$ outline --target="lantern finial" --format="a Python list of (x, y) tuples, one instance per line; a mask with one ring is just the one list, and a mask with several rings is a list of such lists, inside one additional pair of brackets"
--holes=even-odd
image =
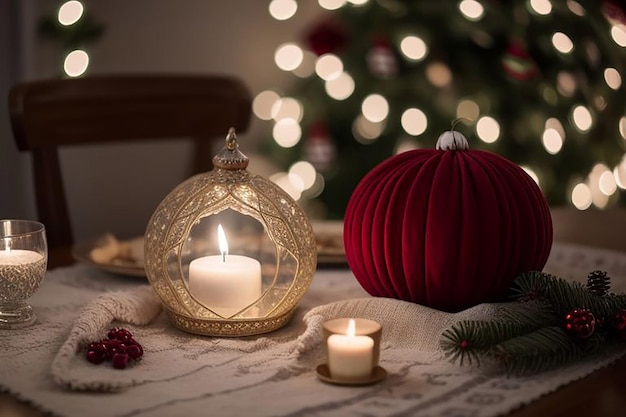
[(469, 144), (467, 140), (463, 134), (459, 132), (454, 130), (450, 130), (442, 133), (438, 139), (436, 146), (436, 150), (465, 150), (469, 149)]
[(215, 167), (225, 169), (246, 169), (250, 159), (238, 149), (237, 138), (234, 127), (230, 127), (225, 140), (225, 145), (216, 155), (213, 159), (213, 163)]

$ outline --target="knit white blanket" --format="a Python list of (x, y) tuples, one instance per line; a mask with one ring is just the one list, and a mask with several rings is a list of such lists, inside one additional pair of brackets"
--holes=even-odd
[[(441, 331), (459, 319), (490, 319), (498, 314), (499, 305), (484, 304), (456, 314), (445, 313), (402, 301), (367, 297), (349, 271), (319, 271), (290, 325), (265, 336), (236, 339), (209, 338), (183, 333), (169, 324), (149, 286), (140, 279), (114, 276), (81, 265), (50, 272), (32, 302), (39, 320), (30, 328), (0, 332), (0, 387), (43, 410), (59, 415), (74, 416), (141, 416), (208, 415), (235, 416), (358, 415), (365, 413), (384, 416), (445, 415), (491, 416), (505, 413), (615, 360), (623, 352), (610, 352), (600, 358), (529, 377), (508, 378), (488, 370), (454, 366), (443, 360), (438, 344)], [(315, 376), (315, 367), (324, 361), (321, 328), (323, 321), (338, 317), (361, 317), (376, 320), (384, 326), (380, 365), (388, 371), (388, 377), (379, 384), (363, 387), (339, 387), (322, 383)], [(554, 246), (546, 271), (566, 278), (584, 280), (589, 270), (606, 269), (614, 279), (614, 291), (626, 290), (626, 254), (573, 246)], [(85, 360), (82, 348), (87, 342), (102, 338), (113, 324), (128, 327), (146, 350), (143, 360), (123, 370), (113, 369), (110, 364), (92, 365)]]

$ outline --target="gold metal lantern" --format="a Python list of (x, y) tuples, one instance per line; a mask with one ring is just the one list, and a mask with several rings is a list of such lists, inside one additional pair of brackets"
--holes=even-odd
[(238, 148), (235, 132), (232, 127), (227, 136), (225, 145), (213, 159), (214, 170), (190, 178), (175, 188), (160, 204), (150, 219), (145, 236), (145, 257), (147, 277), (152, 287), (160, 298), (167, 314), (174, 325), (183, 330), (201, 335), (233, 337), (260, 334), (278, 329), (288, 322), (299, 301), (308, 289), (316, 268), (316, 244), (311, 225), (305, 214), (291, 197), (269, 180), (247, 172), (248, 159)]

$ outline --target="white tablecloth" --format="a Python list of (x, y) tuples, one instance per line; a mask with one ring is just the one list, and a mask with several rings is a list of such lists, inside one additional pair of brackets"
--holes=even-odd
[[(224, 339), (196, 336), (174, 329), (163, 314), (148, 326), (128, 326), (145, 348), (144, 360), (126, 370), (115, 370), (105, 365), (93, 366), (77, 354), (68, 364), (77, 377), (88, 374), (96, 378), (120, 381), (128, 387), (113, 393), (71, 391), (54, 382), (50, 369), (53, 359), (68, 336), (73, 323), (85, 305), (106, 291), (135, 289), (146, 283), (142, 279), (116, 276), (82, 265), (50, 271), (32, 302), (39, 320), (27, 329), (0, 331), (0, 387), (40, 409), (60, 416), (175, 416), (179, 415), (252, 416), (374, 415), (381, 416), (494, 416), (508, 412), (614, 361), (622, 352), (609, 352), (601, 357), (530, 377), (510, 378), (481, 369), (459, 367), (447, 363), (436, 350), (436, 341), (418, 339), (436, 339), (437, 329), (433, 327), (432, 311), (416, 305), (368, 297), (349, 271), (319, 271), (290, 324), (276, 333), (243, 339)], [(315, 367), (324, 360), (317, 327), (323, 319), (367, 312), (371, 306), (388, 308), (388, 314), (380, 319), (389, 323), (384, 327), (381, 363), (389, 375), (382, 383), (364, 387), (343, 387), (324, 384), (316, 378)], [(626, 254), (583, 247), (555, 245), (545, 271), (567, 278), (584, 281), (588, 272), (599, 269), (608, 271), (613, 278), (615, 291), (626, 290)], [(302, 335), (312, 330), (314, 336), (303, 349)], [(395, 342), (400, 339), (417, 340), (415, 344)], [(445, 320), (454, 321), (455, 316), (447, 315)]]

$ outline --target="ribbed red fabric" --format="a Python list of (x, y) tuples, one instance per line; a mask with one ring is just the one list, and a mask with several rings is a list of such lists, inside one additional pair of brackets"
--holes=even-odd
[(364, 289), (372, 295), (406, 300), (441, 310), (454, 312), (485, 302), (505, 301), (510, 286), (517, 275), (530, 270), (541, 270), (547, 261), (552, 242), (552, 221), (548, 205), (539, 187), (521, 168), (503, 157), (482, 150), (413, 150), (389, 158), (366, 175), (355, 189), (347, 206), (344, 221), (344, 243), (348, 264)]

